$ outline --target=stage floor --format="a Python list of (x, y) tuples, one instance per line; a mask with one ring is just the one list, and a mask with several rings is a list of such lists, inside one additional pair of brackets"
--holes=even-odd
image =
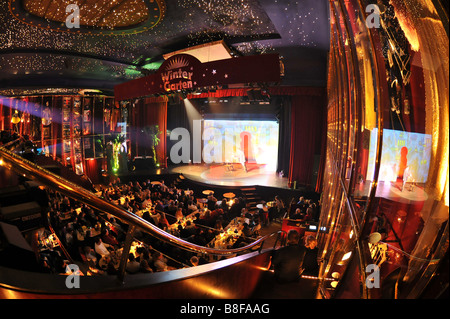
[(221, 164), (213, 164), (209, 165), (203, 164), (193, 164), (191, 165), (186, 165), (169, 168), (169, 172), (182, 174), (187, 178), (191, 180), (213, 185), (228, 186), (253, 186), (258, 185), (281, 188), (288, 188), (288, 181), (287, 177), (281, 177), (275, 172), (267, 170), (264, 165), (248, 164), (246, 173), (242, 165), (238, 164), (234, 164), (232, 167)]

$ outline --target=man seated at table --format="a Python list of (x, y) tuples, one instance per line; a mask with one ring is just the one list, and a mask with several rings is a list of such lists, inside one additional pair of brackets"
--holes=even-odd
[(113, 248), (111, 245), (104, 243), (100, 237), (97, 237), (95, 241), (95, 252), (101, 256), (103, 257), (105, 256), (109, 256), (113, 250)]

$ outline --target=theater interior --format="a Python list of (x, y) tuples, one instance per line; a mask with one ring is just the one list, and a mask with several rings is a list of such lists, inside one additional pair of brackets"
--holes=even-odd
[[(0, 299), (131, 299), (226, 300), (359, 299), (448, 299), (449, 135), (449, 64), (448, 1), (432, 0), (173, 0), (6, 0), (0, 2)], [(306, 256), (294, 282), (278, 284), (274, 256), (287, 246), (290, 230), (298, 232), (302, 249), (314, 251), (314, 273), (306, 272)], [(306, 247), (312, 237), (318, 245), (313, 249)]]

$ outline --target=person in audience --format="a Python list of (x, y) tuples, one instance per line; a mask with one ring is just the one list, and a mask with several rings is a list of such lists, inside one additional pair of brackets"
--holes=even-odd
[(118, 275), (119, 272), (118, 271), (116, 268), (116, 267), (112, 258), (109, 258), (106, 268), (106, 273), (109, 275)]
[(314, 276), (318, 276), (319, 269), (318, 256), (317, 239), (313, 236), (311, 235), (306, 238), (305, 248), (305, 252), (302, 264), (303, 271), (302, 275)]
[(115, 237), (111, 234), (107, 228), (106, 228), (102, 231), (103, 233), (102, 237), (101, 237), (103, 242), (115, 248), (118, 248), (119, 244), (119, 243)]
[(224, 227), (223, 229), (223, 223), (222, 219), (220, 219), (216, 220), (216, 222), (214, 228), (217, 232), (217, 233), (221, 233), (219, 232), (223, 231)]
[(135, 274), (139, 272), (140, 268), (140, 263), (136, 261), (136, 258), (134, 254), (132, 253), (130, 253), (128, 257), (128, 261), (126, 267), (126, 271), (131, 274)]
[(194, 267), (199, 265), (199, 260), (197, 256), (193, 256), (190, 258), (190, 262), (193, 267), (194, 265)]
[(294, 220), (303, 220), (304, 216), (302, 213), (300, 208), (297, 208), (295, 211), (295, 212), (290, 218)]
[(298, 200), (297, 204), (301, 211), (303, 211), (305, 209), (306, 203), (305, 199), (302, 195), (299, 199), (299, 202)]
[(198, 227), (195, 234), (187, 238), (186, 240), (197, 245), (202, 246), (206, 246), (207, 242), (204, 236), (203, 235), (204, 231), (202, 228)]
[(151, 200), (150, 195), (147, 194), (144, 199), (140, 206), (141, 206), (141, 209), (145, 209), (150, 206), (152, 205), (152, 201)]
[(74, 230), (72, 228), (68, 228), (66, 234), (65, 233), (65, 238), (66, 244), (70, 247), (74, 245), (74, 240), (75, 242), (74, 235)]
[(180, 207), (176, 209), (175, 217), (177, 221), (181, 221), (184, 217), (182, 208)]
[(97, 237), (95, 241), (95, 246), (94, 248), (96, 253), (103, 257), (106, 256), (108, 256), (112, 253), (109, 251), (113, 250), (112, 246), (108, 244), (104, 243), (100, 237)]
[(187, 236), (185, 237), (188, 237), (195, 234), (196, 232), (196, 228), (195, 224), (193, 224), (189, 219), (186, 223), (186, 225), (184, 229), (185, 229)]
[(155, 251), (152, 256), (153, 260), (153, 264), (157, 272), (161, 272), (170, 270), (174, 270), (176, 268), (167, 265), (167, 260), (160, 252), (156, 251)]
[(211, 211), (213, 211), (215, 208), (217, 201), (217, 200), (214, 196), (212, 192), (208, 195), (207, 200), (207, 208)]
[(159, 227), (164, 230), (168, 228), (169, 227), (170, 227), (169, 221), (167, 219), (165, 213), (160, 213), (160, 219), (159, 217), (158, 227)]
[(314, 216), (314, 212), (313, 205), (311, 204), (309, 204), (308, 208), (306, 210), (305, 221), (309, 221), (313, 220)]
[(84, 249), (84, 255), (86, 259), (91, 266), (95, 266), (97, 263), (97, 257), (95, 252), (93, 248), (89, 246), (85, 246)]
[(284, 283), (295, 282), (299, 280), (301, 271), (301, 266), (305, 252), (305, 248), (299, 245), (300, 235), (296, 230), (292, 229), (288, 233), (287, 238), (288, 242), (286, 246), (275, 251), (274, 255), (272, 257), (272, 263), (274, 271), (274, 277), (278, 283)]
[(246, 222), (244, 222), (242, 232), (245, 237), (251, 237), (253, 234), (252, 230), (248, 223)]
[(153, 271), (153, 270), (150, 265), (152, 262), (152, 260), (149, 252), (145, 249), (142, 253), (141, 255), (140, 262), (140, 272), (145, 273), (152, 273)]
[(275, 218), (282, 218), (284, 215), (286, 211), (285, 205), (282, 199), (277, 194), (275, 197), (276, 210), (277, 209)]

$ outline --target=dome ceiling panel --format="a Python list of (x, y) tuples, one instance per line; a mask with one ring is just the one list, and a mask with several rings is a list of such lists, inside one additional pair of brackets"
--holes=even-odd
[[(269, 53), (278, 53), (284, 57), (285, 64), (296, 66), (287, 85), (304, 84), (313, 78), (312, 85), (323, 85), (326, 80), (325, 73), (317, 69), (317, 65), (326, 65), (326, 57), (328, 37), (328, 0), (304, 0), (300, 1), (282, 0), (169, 0), (116, 0), (114, 7), (112, 1), (94, 0), (7, 0), (0, 3), (0, 89), (13, 88), (23, 83), (27, 85), (40, 76), (44, 78), (46, 85), (59, 84), (61, 78), (73, 78), (77, 85), (85, 81), (90, 83), (94, 75), (99, 82), (103, 79), (107, 86), (140, 77), (155, 71), (155, 67), (164, 61), (164, 56), (172, 52), (216, 41), (223, 41), (234, 55), (247, 55)], [(77, 4), (80, 8), (82, 24), (79, 30), (68, 30), (62, 21), (63, 16), (56, 14), (55, 3), (64, 8), (68, 2)], [(134, 4), (139, 8), (143, 3), (149, 8), (157, 6), (162, 14), (149, 11), (147, 19), (142, 22), (136, 16), (139, 10), (125, 9)], [(113, 10), (117, 10), (115, 14), (126, 10), (129, 19), (119, 19), (108, 26), (99, 24)], [(149, 24), (156, 15), (160, 17), (157, 24), (150, 28)], [(100, 14), (94, 13), (95, 4), (99, 9)], [(39, 2), (42, 8), (32, 9)], [(45, 82), (36, 81), (36, 86)]]

